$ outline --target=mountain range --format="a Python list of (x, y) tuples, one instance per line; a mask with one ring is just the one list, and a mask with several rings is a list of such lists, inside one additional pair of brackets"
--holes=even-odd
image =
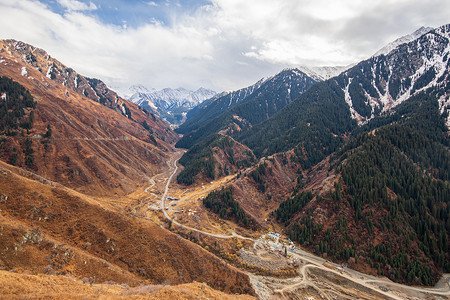
[(172, 124), (177, 125), (185, 121), (187, 112), (204, 101), (216, 95), (216, 92), (207, 89), (201, 88), (195, 91), (188, 90), (183, 88), (179, 88), (175, 89), (167, 88), (158, 91), (155, 89), (148, 89), (142, 85), (134, 85), (125, 93), (125, 97), (130, 101), (135, 103), (151, 111)]
[[(311, 130), (315, 125), (299, 115), (307, 113), (308, 108), (317, 110), (322, 96), (328, 99), (337, 98), (329, 106), (323, 105), (325, 110), (337, 105), (332, 122), (336, 128), (328, 135), (343, 135), (356, 125), (362, 125), (377, 116), (388, 113), (394, 107), (416, 94), (435, 86), (444, 91), (446, 79), (448, 75), (448, 28), (445, 26), (432, 30), (423, 27), (411, 35), (397, 40), (385, 47), (381, 53), (348, 69), (337, 76), (316, 85), (308, 84), (292, 96), (293, 104), (283, 109), (284, 105), (276, 103), (270, 105), (266, 104), (267, 109), (259, 111), (256, 107), (265, 107), (261, 103), (251, 106), (237, 97), (233, 101), (233, 96), (242, 94), (249, 103), (265, 94), (278, 96), (271, 97), (270, 101), (281, 98), (283, 93), (275, 89), (285, 89), (289, 92), (291, 86), (296, 84), (294, 77), (283, 77), (288, 72), (294, 72), (308, 78), (308, 83), (318, 82), (299, 70), (286, 70), (274, 76), (271, 80), (263, 79), (251, 87), (208, 100), (191, 111), (188, 115), (188, 120), (176, 130), (185, 135), (176, 145), (188, 148), (209, 134), (229, 128), (233, 118), (239, 121), (240, 129), (232, 133), (241, 141), (248, 141), (247, 144), (257, 148), (258, 153), (271, 153), (294, 146), (300, 141), (296, 138), (292, 142), (285, 143), (298, 135), (290, 132), (293, 128), (292, 124), (285, 121), (290, 119), (307, 123)], [(439, 100), (439, 105), (443, 114), (450, 104), (445, 91)], [(278, 146), (267, 152), (267, 143)], [(270, 120), (262, 124), (254, 126), (266, 119)], [(272, 86), (268, 83), (280, 80)], [(277, 107), (272, 113), (270, 107)], [(279, 128), (285, 122), (287, 127)], [(392, 48), (388, 54), (382, 53)], [(324, 111), (323, 116), (331, 115)], [(269, 119), (278, 110), (281, 111)], [(312, 85), (314, 90), (307, 90)], [(306, 95), (299, 95), (306, 90)], [(259, 143), (263, 138), (266, 143)], [(278, 128), (275, 130), (268, 130), (268, 128)], [(342, 112), (339, 118), (337, 112)], [(254, 115), (260, 116), (255, 120)], [(317, 117), (314, 113), (311, 118)], [(240, 106), (235, 106), (239, 102)]]
[(190, 112), (188, 120), (177, 129), (178, 132), (186, 135), (177, 143), (177, 146), (188, 148), (203, 138), (207, 138), (210, 134), (224, 130), (228, 130), (233, 133), (242, 131), (259, 123), (270, 118), (318, 81), (307, 75), (298, 69), (286, 69), (271, 77), (262, 79), (253, 85), (243, 89), (233, 92), (223, 93), (201, 104)]

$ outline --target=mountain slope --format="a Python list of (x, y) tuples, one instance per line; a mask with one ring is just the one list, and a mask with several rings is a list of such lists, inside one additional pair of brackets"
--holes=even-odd
[(195, 107), (187, 114), (188, 119), (177, 129), (177, 132), (184, 134), (192, 131), (203, 125), (207, 122), (213, 119), (230, 108), (236, 105), (249, 96), (255, 91), (261, 87), (262, 85), (269, 78), (263, 78), (256, 83), (248, 87), (236, 91), (220, 93)]
[(300, 159), (305, 161), (309, 160), (307, 166), (313, 165), (332, 152), (342, 143), (344, 137), (354, 129), (356, 124), (362, 125), (375, 116), (389, 112), (392, 108), (406, 100), (412, 95), (436, 86), (440, 92), (438, 101), (441, 113), (446, 114), (448, 125), (449, 93), (449, 80), (448, 75), (450, 66), (449, 57), (449, 36), (450, 26), (446, 25), (429, 32), (415, 40), (397, 47), (387, 55), (373, 57), (360, 63), (336, 77), (315, 85), (269, 120), (250, 129), (240, 134), (237, 139), (245, 144), (254, 151), (256, 155), (265, 155), (287, 150), (297, 147)]
[(314, 85), (297, 99), (270, 119), (247, 130), (237, 135), (236, 139), (248, 146), (258, 156), (266, 156), (274, 153), (286, 151), (295, 148), (301, 162), (306, 167), (311, 166), (336, 150), (343, 142), (345, 136), (355, 128), (356, 122), (352, 119), (344, 98), (344, 93), (334, 81), (329, 80)]
[(216, 92), (207, 89), (201, 88), (195, 91), (192, 91), (181, 88), (175, 89), (168, 88), (158, 91), (154, 89), (149, 90), (143, 86), (139, 85), (130, 87), (130, 95), (127, 99), (157, 114), (168, 121), (173, 124), (179, 124), (185, 121), (186, 115), (189, 110), (203, 102), (203, 101), (216, 95)]
[(226, 300), (243, 299), (249, 300), (257, 298), (247, 295), (231, 295), (215, 290), (203, 283), (190, 283), (173, 286), (165, 285), (153, 285), (149, 284), (134, 288), (131, 288), (124, 284), (86, 284), (86, 281), (80, 280), (75, 280), (66, 276), (37, 275), (21, 274), (5, 271), (0, 271), (0, 283), (1, 281), (0, 293), (6, 298), (13, 298), (17, 297), (28, 298), (35, 298), (37, 290), (41, 298), (49, 299), (66, 298), (76, 298), (91, 299), (98, 298), (100, 294), (103, 298), (126, 299), (166, 300), (179, 299), (200, 299), (205, 296), (208, 299), (222, 299)]
[[(333, 189), (318, 195), (307, 194), (303, 193), (290, 198), (280, 206), (276, 213), (278, 220), (286, 223), (290, 237), (317, 253), (341, 262), (347, 262), (350, 267), (366, 272), (386, 276), (395, 281), (411, 284), (433, 285), (439, 278), (442, 272), (450, 272), (450, 258), (448, 250), (448, 243), (450, 228), (448, 209), (450, 202), (450, 160), (449, 141), (444, 119), (440, 113), (437, 100), (437, 93), (430, 92), (420, 94), (398, 106), (391, 116), (373, 120), (337, 154), (328, 172), (333, 169), (338, 175)], [(313, 180), (316, 175), (312, 172), (307, 177)]]
[[(338, 77), (336, 81), (346, 94), (345, 99), (349, 106), (354, 119), (360, 124), (364, 123), (381, 112), (385, 112), (406, 100), (411, 96), (431, 87), (438, 86), (442, 89), (446, 90), (446, 84), (449, 80), (448, 75), (450, 67), (449, 57), (450, 47), (450, 25), (445, 25), (420, 36), (414, 40), (400, 45), (387, 54), (376, 56), (360, 63)], [(449, 105), (447, 96), (443, 94), (440, 100), (443, 107)]]
[[(169, 129), (167, 124), (151, 113), (145, 111), (136, 105), (123, 99), (112, 100), (113, 107), (109, 108), (67, 87), (57, 82), (58, 76), (54, 80), (45, 76), (41, 65), (50, 63), (62, 70), (68, 70), (65, 66), (57, 64), (56, 60), (48, 58), (44, 51), (19, 42), (4, 41), (0, 43), (0, 75), (10, 78), (24, 86), (34, 98), (36, 105), (29, 114), (34, 119), (31, 127), (14, 129), (12, 134), (2, 137), (2, 149), (0, 153), (2, 160), (26, 167), (43, 176), (86, 193), (107, 195), (129, 193), (140, 183), (145, 181), (164, 166), (168, 152), (173, 148), (168, 144), (175, 141), (178, 136)], [(35, 63), (29, 64), (30, 59), (23, 52), (23, 48), (34, 49), (33, 55)], [(5, 90), (1, 92), (10, 100), (9, 91)], [(105, 91), (105, 96), (113, 96), (112, 92)], [(31, 119), (27, 114), (22, 122)]]
[[(191, 128), (195, 127), (196, 129), (186, 134), (176, 145), (178, 147), (188, 148), (197, 143), (203, 138), (211, 134), (223, 131), (231, 135), (236, 132), (244, 130), (263, 121), (268, 119), (284, 107), (290, 103), (302, 93), (310, 88), (316, 81), (304, 73), (297, 69), (286, 69), (265, 81), (261, 81), (243, 91), (234, 92), (238, 99), (242, 94), (246, 95), (238, 102), (231, 95), (217, 99), (201, 110), (196, 113), (203, 116), (199, 122), (195, 122), (190, 119), (185, 123), (189, 124), (180, 127), (179, 132), (184, 132), (187, 128)], [(210, 119), (205, 119), (208, 114)], [(227, 104), (226, 100), (231, 100)]]
[(433, 30), (435, 28), (427, 27), (422, 27), (417, 30), (411, 34), (409, 34), (399, 38), (385, 46), (374, 54), (373, 56), (387, 55), (390, 52), (399, 46), (399, 45), (410, 42), (429, 32)]
[(206, 283), (212, 287), (230, 293), (252, 293), (248, 276), (227, 264), (201, 247), (163, 228), (158, 224), (126, 214), (122, 211), (109, 208), (102, 204), (101, 199), (86, 196), (65, 187), (56, 187), (51, 183), (40, 183), (38, 176), (25, 172), (19, 168), (0, 162), (0, 242), (3, 247), (0, 259), (0, 268), (35, 274), (68, 275), (91, 283), (112, 282), (134, 286), (145, 284), (177, 284), (196, 281)]
[[(22, 42), (13, 40), (4, 40), (2, 43), (2, 50), (19, 60), (38, 71), (43, 75), (52, 80), (63, 85), (68, 89), (76, 92), (119, 112), (128, 118), (132, 118), (126, 103), (115, 92), (111, 90), (100, 80), (83, 76), (79, 74), (74, 70), (64, 65), (60, 62), (52, 57), (43, 50)], [(23, 68), (22, 75), (27, 75), (27, 70)]]

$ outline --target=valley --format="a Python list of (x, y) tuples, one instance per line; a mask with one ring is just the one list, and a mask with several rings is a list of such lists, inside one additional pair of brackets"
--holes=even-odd
[(302, 68), (288, 68), (241, 89), (217, 94), (211, 90), (164, 89), (158, 92), (135, 86), (134, 102), (122, 98), (99, 79), (86, 77), (52, 57), (44, 50), (16, 40), (0, 40), (0, 298), (53, 298), (256, 299), (450, 299), (450, 24), (435, 28), (421, 28), (410, 36), (396, 40), (374, 56), (348, 67), (323, 68), (324, 77)]
[[(275, 296), (282, 298), (306, 298), (311, 297), (315, 299), (351, 298), (370, 299), (423, 299), (435, 296), (450, 297), (450, 277), (447, 273), (434, 288), (421, 288), (398, 284), (387, 279), (367, 275), (334, 263), (305, 251), (298, 247), (287, 250), (288, 255), (292, 255), (292, 259), (296, 261), (298, 276), (285, 278), (257, 275), (248, 272), (257, 295), (262, 299), (268, 299)], [(247, 253), (252, 253), (251, 249), (259, 249), (253, 253), (256, 260), (266, 261), (270, 264), (288, 260), (281, 254), (273, 254), (266, 238), (255, 237), (255, 233), (244, 232), (240, 235), (235, 232), (235, 226), (223, 223), (219, 226), (210, 225), (208, 213), (202, 212), (202, 207), (194, 204), (192, 198), (202, 197), (217, 188), (230, 182), (234, 178), (224, 178), (221, 182), (213, 183), (208, 187), (194, 187), (187, 193), (177, 194), (177, 187), (172, 182), (173, 177), (178, 171), (177, 162), (183, 151), (179, 151), (168, 163), (170, 176), (161, 177), (167, 182), (165, 186), (160, 184), (158, 189), (156, 184), (151, 184), (147, 192), (157, 191), (156, 194), (162, 195), (158, 201), (149, 205), (160, 204), (159, 208), (163, 213), (165, 218), (175, 227), (180, 227), (186, 230), (219, 239), (234, 239), (238, 244), (240, 240), (252, 242)], [(182, 206), (194, 208), (203, 221), (200, 222), (178, 221), (182, 218), (177, 212)], [(169, 193), (171, 198), (178, 199), (171, 201), (166, 200)], [(278, 244), (279, 249), (283, 249), (282, 244)], [(172, 205), (175, 201), (177, 206)]]

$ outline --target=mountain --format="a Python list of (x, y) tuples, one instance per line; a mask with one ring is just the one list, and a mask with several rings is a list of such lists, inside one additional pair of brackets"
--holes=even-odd
[[(450, 258), (448, 250), (448, 242), (450, 227), (448, 212), (450, 197), (450, 157), (448, 131), (440, 112), (435, 91), (416, 95), (394, 108), (388, 116), (376, 118), (357, 130), (345, 146), (331, 156), (330, 161), (326, 160), (305, 174), (301, 183), (303, 191), (290, 197), (280, 205), (275, 214), (280, 222), (284, 223), (291, 238), (318, 254), (338, 262), (347, 263), (351, 268), (375, 275), (386, 276), (395, 281), (410, 284), (434, 285), (443, 272), (450, 272)], [(319, 181), (323, 186), (328, 182), (334, 183), (321, 193), (313, 190), (311, 183)]]
[[(5, 47), (3, 48), (8, 54), (20, 59), (20, 60), (55, 82), (63, 85), (66, 89), (74, 91), (107, 107), (113, 109), (127, 117), (131, 118), (126, 103), (115, 92), (111, 90), (100, 80), (83, 76), (79, 74), (71, 68), (67, 67), (57, 60), (53, 58), (43, 50), (22, 42), (13, 40), (4, 40)], [(22, 71), (22, 75), (27, 76), (27, 66)]]
[(435, 87), (439, 92), (439, 105), (441, 113), (445, 115), (449, 125), (448, 110), (450, 105), (449, 96), (449, 80), (448, 75), (450, 66), (449, 57), (449, 34), (450, 26), (446, 25), (431, 31), (408, 43), (402, 44), (386, 55), (376, 56), (361, 62), (338, 76), (316, 84), (273, 117), (267, 121), (239, 134), (236, 139), (255, 151), (255, 155), (267, 155), (297, 147), (301, 148), (308, 166), (319, 162), (322, 158), (336, 150), (343, 142), (346, 136), (359, 125), (363, 125), (376, 116), (389, 113), (393, 108), (414, 95)]
[[(450, 50), (449, 39), (449, 26), (443, 26), (427, 33), (408, 43), (401, 44), (386, 55), (375, 56), (361, 63), (356, 67), (349, 70), (337, 79), (338, 84), (343, 88), (353, 118), (357, 120), (359, 124), (366, 122), (375, 115), (389, 110), (415, 94), (435, 86), (445, 92), (449, 69), (448, 54)], [(448, 103), (443, 106), (449, 105), (444, 94), (439, 101)]]
[(223, 95), (214, 99), (209, 100), (207, 104), (197, 109), (184, 124), (180, 126), (177, 132), (184, 133), (184, 137), (177, 143), (177, 147), (189, 148), (193, 145), (209, 135), (221, 131), (225, 131), (231, 134), (245, 130), (268, 119), (294, 100), (301, 94), (318, 81), (314, 79), (297, 69), (285, 69), (272, 77), (261, 80), (255, 84), (245, 89)]
[(136, 85), (131, 87), (130, 86), (128, 100), (133, 102), (157, 114), (168, 121), (173, 124), (179, 124), (185, 121), (186, 114), (189, 110), (203, 102), (203, 101), (216, 95), (216, 92), (207, 89), (201, 88), (195, 91), (192, 91), (182, 88), (175, 89), (167, 88), (158, 91), (154, 89), (148, 89), (141, 85)]
[[(2, 94), (6, 100), (4, 115), (6, 122), (2, 129), (2, 148), (0, 158), (5, 161), (30, 170), (51, 180), (85, 193), (106, 195), (130, 193), (141, 182), (164, 166), (173, 142), (177, 140), (177, 135), (168, 128), (168, 124), (153, 114), (128, 101), (120, 98), (99, 80), (85, 78), (48, 55), (45, 51), (17, 41), (0, 41), (0, 76), (2, 76)], [(13, 107), (23, 107), (13, 115), (6, 110)], [(28, 102), (29, 96), (34, 98)]]
[[(399, 45), (386, 54), (372, 57), (343, 72), (338, 76), (316, 84), (268, 120), (236, 135), (236, 139), (251, 149), (257, 157), (266, 157), (273, 153), (284, 152), (291, 160), (300, 164), (301, 175), (297, 190), (281, 204), (274, 214), (291, 238), (318, 254), (367, 273), (383, 276), (402, 283), (432, 285), (437, 281), (442, 273), (450, 270), (448, 243), (450, 228), (448, 213), (450, 194), (450, 158), (449, 141), (450, 79), (449, 75), (450, 25), (445, 25), (423, 34), (408, 42)], [(270, 176), (262, 176), (263, 181), (268, 182)]]

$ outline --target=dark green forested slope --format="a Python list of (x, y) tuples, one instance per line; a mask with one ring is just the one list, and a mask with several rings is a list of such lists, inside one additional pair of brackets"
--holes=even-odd
[(293, 102), (270, 119), (238, 135), (237, 139), (252, 149), (257, 156), (268, 155), (298, 147), (303, 155), (304, 162), (309, 161), (309, 165), (316, 163), (336, 150), (343, 142), (343, 136), (356, 127), (356, 122), (351, 118), (348, 106), (345, 102), (344, 92), (339, 87), (333, 79), (328, 81), (317, 83)]
[(238, 223), (240, 223), (246, 227), (257, 226), (253, 218), (247, 215), (236, 200), (234, 200), (231, 188), (223, 189), (217, 190), (210, 193), (203, 199), (203, 203), (205, 207), (217, 214), (224, 219), (234, 219)]
[[(372, 124), (360, 130), (360, 134), (352, 139), (346, 146), (337, 153), (336, 166), (342, 176), (332, 192), (322, 198), (318, 196), (314, 202), (310, 202), (310, 197), (296, 196), (289, 199), (276, 211), (277, 218), (287, 224), (290, 237), (320, 254), (324, 253), (336, 260), (347, 261), (351, 258), (356, 262), (356, 267), (365, 265), (375, 269), (378, 273), (400, 282), (430, 285), (438, 280), (441, 272), (450, 272), (450, 259), (448, 244), (450, 225), (449, 140), (446, 127), (440, 114), (435, 93), (419, 94), (396, 108), (396, 114), (383, 119), (373, 120), (376, 124), (391, 123), (372, 130)], [(314, 212), (319, 207), (328, 213), (326, 221), (322, 223)]]
[(215, 179), (217, 175), (221, 176), (225, 175), (229, 175), (230, 170), (226, 168), (222, 170), (219, 169), (219, 173), (221, 172), (224, 174), (216, 174), (216, 167), (217, 163), (213, 157), (214, 151), (223, 151), (225, 157), (227, 158), (229, 166), (234, 166), (238, 168), (250, 166), (255, 160), (253, 154), (249, 151), (242, 157), (236, 157), (233, 148), (235, 141), (230, 137), (217, 134), (212, 134), (206, 138), (206, 139), (192, 147), (189, 151), (185, 153), (179, 161), (185, 168), (180, 173), (177, 177), (178, 184), (179, 183), (190, 185), (194, 183), (197, 175), (201, 173), (209, 179)]
[(0, 77), (0, 96), (3, 96), (0, 100), (0, 133), (8, 135), (16, 135), (20, 129), (31, 129), (33, 124), (34, 118), (33, 109), (35, 108), (36, 104), (28, 90), (18, 83), (4, 76)]
[[(235, 134), (236, 138), (253, 150), (256, 156), (270, 155), (279, 152), (287, 151), (294, 148), (298, 159), (303, 168), (308, 168), (319, 162), (326, 156), (334, 152), (343, 144), (345, 135), (350, 133), (352, 129), (356, 128), (356, 122), (351, 118), (349, 110), (344, 98), (344, 93), (333, 79), (328, 81), (315, 84), (298, 98), (268, 120), (261, 123), (240, 133)], [(220, 116), (213, 120), (209, 126), (202, 127), (195, 132), (186, 135), (176, 146), (191, 147), (182, 160), (186, 163), (195, 157), (195, 153), (208, 151), (202, 148), (207, 147), (211, 136), (209, 132), (216, 132), (223, 128), (223, 124), (232, 121), (245, 129), (244, 124), (233, 118), (234, 113), (246, 105), (246, 102), (236, 106), (227, 113)], [(180, 182), (193, 183), (189, 180), (180, 180)], [(200, 166), (199, 160), (194, 165)], [(197, 173), (187, 170), (191, 173)]]
[(177, 177), (177, 183), (183, 183), (189, 185), (193, 184), (195, 181), (195, 177), (198, 173), (202, 172), (205, 176), (211, 179), (215, 179), (215, 161), (213, 157), (213, 152), (212, 147), (215, 143), (221, 137), (214, 135), (206, 139), (205, 143), (201, 143), (195, 146), (183, 155), (179, 161), (180, 164), (184, 166), (184, 168)]

